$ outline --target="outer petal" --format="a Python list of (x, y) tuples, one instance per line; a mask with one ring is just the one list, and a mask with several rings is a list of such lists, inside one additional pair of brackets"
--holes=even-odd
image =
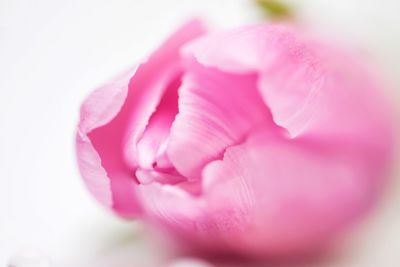
[(379, 188), (384, 165), (371, 154), (356, 154), (351, 150), (345, 152), (335, 144), (322, 146), (305, 139), (292, 140), (283, 138), (279, 135), (271, 133), (270, 129), (262, 128), (242, 144), (228, 148), (222, 160), (213, 161), (206, 166), (203, 175), (203, 196), (195, 197), (176, 187), (163, 185), (151, 185), (141, 186), (139, 190), (145, 207), (150, 217), (174, 230), (190, 242), (212, 251), (226, 251), (255, 256), (264, 257), (274, 255), (306, 252), (317, 249), (355, 220), (371, 205)]
[(96, 198), (100, 203), (112, 209), (112, 197), (110, 181), (104, 168), (101, 163), (101, 159), (92, 144), (87, 134), (93, 130), (107, 123), (114, 118), (119, 111), (126, 97), (128, 84), (130, 79), (135, 72), (135, 67), (114, 79), (92, 93), (81, 106), (80, 120), (76, 137), (77, 153), (79, 168), (86, 184), (89, 190)]
[[(227, 200), (219, 199), (221, 195), (242, 203), (243, 210), (248, 210), (247, 217), (248, 224), (239, 237), (239, 241), (231, 243), (236, 250), (258, 255), (269, 255), (299, 253), (317, 249), (326, 244), (346, 227), (359, 218), (375, 200), (383, 182), (385, 167), (385, 161), (370, 153), (364, 148), (355, 151), (352, 146), (344, 148), (339, 144), (320, 144), (308, 139), (286, 139), (263, 130), (249, 137), (245, 144), (227, 149), (223, 161), (216, 161), (207, 165), (204, 174), (204, 191), (211, 192), (209, 199), (214, 198), (213, 204)], [(237, 189), (226, 192), (225, 185), (236, 181)]]
[(139, 214), (141, 209), (136, 196), (136, 180), (134, 175), (135, 153), (127, 153), (131, 150), (124, 150), (126, 143), (130, 144), (130, 139), (133, 135), (135, 139), (142, 134), (151, 115), (156, 108), (166, 88), (180, 73), (180, 65), (178, 53), (180, 47), (186, 42), (203, 33), (203, 29), (198, 21), (193, 21), (183, 27), (168, 40), (150, 57), (148, 61), (139, 66), (134, 75), (130, 72), (113, 82), (94, 92), (83, 104), (77, 140), (77, 150), (80, 169), (90, 191), (105, 205), (112, 206), (113, 210), (125, 217), (131, 217)]
[(288, 26), (262, 25), (245, 27), (226, 32), (206, 36), (188, 45), (185, 49), (185, 54), (193, 54), (200, 63), (209, 67), (214, 67), (232, 73), (257, 73), (259, 77), (259, 89), (277, 124), (287, 129), (291, 136), (308, 135), (332, 138), (350, 139), (368, 143), (374, 139), (379, 146), (387, 146), (388, 134), (388, 121), (386, 108), (376, 91), (376, 82), (360, 61), (353, 54), (317, 41)]

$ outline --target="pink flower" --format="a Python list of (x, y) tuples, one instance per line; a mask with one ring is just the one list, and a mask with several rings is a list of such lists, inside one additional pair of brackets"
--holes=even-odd
[(304, 34), (290, 26), (261, 24), (218, 33), (207, 33), (199, 21), (193, 21), (184, 26), (170, 38), (142, 64), (127, 71), (91, 94), (82, 106), (77, 139), (77, 151), (81, 173), (91, 193), (103, 204), (127, 219), (140, 218), (164, 227), (178, 237), (190, 241), (192, 245), (215, 251), (225, 251), (254, 256), (305, 252), (318, 248), (359, 218), (373, 202), (381, 186), (391, 153), (392, 140), (389, 118), (376, 81), (359, 59), (350, 53)]

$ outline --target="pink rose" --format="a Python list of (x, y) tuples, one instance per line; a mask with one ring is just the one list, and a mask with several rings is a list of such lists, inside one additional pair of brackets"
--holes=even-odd
[(304, 34), (289, 26), (261, 24), (218, 33), (207, 33), (199, 21), (194, 21), (187, 24), (171, 37), (142, 64), (127, 71), (91, 94), (82, 106), (77, 138), (77, 151), (81, 173), (91, 193), (104, 205), (125, 218), (141, 218), (151, 223), (163, 226), (176, 236), (188, 241), (194, 246), (211, 251), (223, 251), (255, 256), (305, 252), (318, 248), (353, 222), (372, 204), (381, 186), (391, 153), (392, 139), (389, 118), (376, 81), (359, 59), (350, 53)]

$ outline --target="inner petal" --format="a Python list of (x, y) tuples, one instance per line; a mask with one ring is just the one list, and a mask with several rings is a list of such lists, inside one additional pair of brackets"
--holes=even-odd
[(178, 101), (178, 96), (177, 91), (180, 84), (180, 78), (178, 75), (169, 85), (158, 106), (156, 111), (152, 116), (142, 136), (137, 143), (137, 153), (136, 157), (138, 161), (139, 168), (146, 169), (152, 169), (157, 167), (173, 168), (165, 154), (165, 148), (172, 123), (178, 111), (177, 105)]
[(271, 113), (263, 101), (257, 89), (257, 74), (231, 74), (212, 68), (202, 66), (197, 61), (188, 59), (182, 85), (179, 91), (179, 111), (171, 129), (170, 139), (167, 149), (169, 158), (179, 172), (190, 180), (196, 180), (200, 179), (203, 167), (209, 162), (222, 157), (224, 150), (228, 147), (243, 141), (251, 130), (261, 124), (271, 128), (277, 127), (273, 123)]

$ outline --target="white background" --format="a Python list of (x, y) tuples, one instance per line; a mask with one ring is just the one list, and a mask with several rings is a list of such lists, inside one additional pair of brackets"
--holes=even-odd
[[(220, 27), (231, 27), (258, 20), (260, 15), (249, 0), (124, 0), (120, 1), (92, 0), (0, 0), (0, 226), (0, 265), (4, 265), (8, 257), (24, 248), (33, 248), (47, 254), (55, 266), (156, 266), (164, 254), (149, 241), (144, 239), (140, 225), (120, 221), (98, 206), (86, 191), (78, 174), (74, 156), (74, 134), (80, 103), (93, 88), (150, 53), (166, 36), (188, 18), (196, 15), (205, 17), (211, 26)], [(302, 0), (293, 2), (298, 9), (300, 20), (330, 35), (340, 35), (365, 48), (366, 53), (374, 59), (393, 86), (389, 91), (395, 104), (400, 102), (400, 15), (400, 3), (396, 0), (373, 1), (369, 0)], [(335, 260), (324, 263), (320, 266), (400, 266), (400, 210), (399, 187), (396, 179), (389, 187), (387, 196), (360, 231), (348, 241), (346, 247)]]

